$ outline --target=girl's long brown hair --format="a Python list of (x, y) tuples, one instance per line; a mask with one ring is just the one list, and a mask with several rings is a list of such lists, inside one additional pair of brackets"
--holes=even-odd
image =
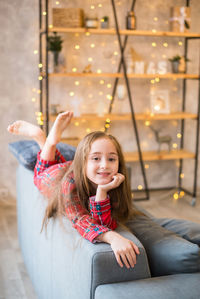
[(119, 163), (119, 167), (118, 172), (124, 175), (125, 179), (120, 185), (120, 186), (108, 192), (110, 197), (111, 203), (112, 217), (117, 220), (117, 222), (122, 224), (135, 215), (141, 215), (142, 213), (135, 209), (133, 203), (131, 192), (130, 184), (121, 147), (117, 139), (113, 136), (100, 131), (95, 131), (85, 136), (80, 142), (76, 150), (73, 162), (67, 172), (65, 170), (61, 171), (58, 178), (56, 178), (57, 183), (58, 183), (56, 188), (54, 188), (54, 195), (50, 201), (46, 209), (45, 215), (42, 227), (47, 225), (49, 218), (54, 217), (58, 215), (63, 215), (64, 211), (64, 204), (62, 198), (62, 194), (61, 190), (63, 184), (69, 175), (73, 172), (76, 185), (76, 190), (81, 202), (82, 206), (89, 211), (88, 200), (91, 195), (95, 195), (96, 191), (88, 179), (86, 175), (86, 165), (88, 157), (91, 147), (94, 141), (105, 138), (110, 140), (114, 145), (116, 149), (118, 155)]

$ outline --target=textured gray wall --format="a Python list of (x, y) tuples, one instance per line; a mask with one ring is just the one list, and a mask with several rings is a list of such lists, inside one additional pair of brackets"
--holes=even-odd
[[(1, 70), (0, 81), (1, 85), (0, 96), (1, 130), (1, 155), (2, 159), (0, 189), (8, 189), (11, 194), (15, 195), (15, 172), (17, 164), (16, 160), (8, 151), (8, 143), (20, 139), (8, 134), (6, 130), (7, 125), (17, 119), (24, 119), (35, 123), (35, 113), (38, 109), (37, 95), (38, 83), (38, 55), (33, 53), (38, 47), (38, 0), (16, 0), (0, 1), (0, 16), (1, 36), (0, 47), (1, 52), (0, 60)], [(95, 36), (86, 37), (82, 35), (77, 39), (73, 34), (63, 35), (64, 41), (62, 53), (65, 57), (67, 70), (76, 65), (80, 72), (88, 62), (87, 57), (93, 57), (92, 70), (96, 71), (99, 67), (104, 72), (116, 71), (119, 56), (115, 57), (112, 53), (119, 50), (116, 37), (112, 36)], [(75, 79), (69, 78), (54, 78), (50, 87), (51, 103), (59, 103), (62, 109), (73, 109), (76, 98), (80, 100), (80, 111), (90, 113), (95, 111), (100, 103), (104, 103), (104, 107), (108, 107), (109, 101), (99, 95), (100, 88), (105, 96), (108, 92), (107, 83), (114, 83), (106, 78), (104, 86), (100, 86), (99, 79), (77, 79), (81, 82), (78, 88), (74, 84)], [(176, 46), (180, 38), (168, 39), (162, 38), (130, 37), (126, 57), (131, 45), (141, 56), (145, 62), (163, 60), (162, 55), (166, 54), (168, 72), (170, 70), (170, 65), (167, 58), (178, 53), (183, 53), (183, 47)], [(174, 1), (165, 1), (157, 0), (153, 2), (138, 0), (136, 4), (137, 28), (146, 30), (154, 28), (158, 30), (169, 30), (169, 26), (166, 22), (169, 17), (169, 7), (174, 5)], [(147, 176), (151, 187), (172, 185), (177, 178), (177, 169), (176, 162), (169, 161), (167, 162), (150, 162)], [(131, 88), (134, 94), (133, 98), (135, 111), (140, 112), (148, 110), (150, 105), (149, 92), (150, 85), (149, 80), (138, 80), (131, 80)], [(129, 122), (119, 124), (113, 122), (110, 132), (117, 136), (125, 150), (135, 150), (136, 146), (133, 130)], [(170, 105), (172, 110), (180, 109), (181, 89), (182, 81), (162, 80), (158, 85), (161, 90), (170, 87)], [(156, 149), (157, 145), (151, 131), (140, 121), (138, 125), (142, 149), (147, 150)], [(170, 134), (174, 142), (178, 142), (176, 135), (179, 130), (179, 123), (175, 121), (167, 122), (153, 122), (154, 127), (162, 129), (162, 134)], [(196, 66), (199, 60), (199, 42), (194, 42), (190, 48), (189, 55), (191, 61), (188, 65), (190, 73), (197, 72)], [(192, 0), (192, 32), (198, 32), (200, 28), (200, 4), (199, 0)], [(188, 110), (194, 113), (197, 100), (197, 83), (189, 81), (188, 86)], [(104, 7), (95, 9), (95, 14), (99, 17), (110, 15), (110, 22), (111, 28), (114, 23), (109, 1), (102, 0), (94, 3), (102, 3)], [(131, 4), (131, 0), (116, 1), (121, 28), (124, 27), (124, 17)], [(186, 129), (187, 133), (186, 144), (187, 148), (194, 149), (194, 133), (195, 121), (188, 121)], [(131, 164), (133, 171), (132, 183), (133, 187), (143, 184), (140, 173), (140, 168), (138, 162)], [(87, 127), (93, 128), (91, 123), (77, 127), (72, 124), (69, 136), (85, 136)], [(184, 184), (190, 186), (193, 173), (193, 165), (190, 161), (185, 163), (185, 175)], [(115, 111), (129, 112), (128, 100), (126, 99), (121, 103), (116, 100)], [(81, 1), (76, 0), (72, 3), (91, 13), (89, 0)], [(60, 5), (71, 7), (71, 1), (61, 0)], [(178, 0), (175, 6), (184, 5), (186, 1)], [(152, 41), (156, 41), (158, 45), (154, 50), (151, 46)], [(166, 40), (169, 45), (167, 49), (161, 46)], [(73, 46), (79, 42), (80, 50), (75, 50)], [(97, 122), (94, 128), (99, 129), (103, 125)], [(76, 92), (74, 97), (69, 96), (70, 91)], [(94, 50), (89, 47), (94, 42), (96, 46)], [(158, 17), (158, 22), (153, 21), (153, 17)], [(32, 102), (32, 97), (36, 97), (36, 103)], [(55, 5), (55, 1), (51, 2)]]

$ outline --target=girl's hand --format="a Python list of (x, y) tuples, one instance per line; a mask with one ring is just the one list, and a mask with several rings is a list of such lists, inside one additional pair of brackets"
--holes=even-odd
[(113, 176), (113, 180), (109, 183), (104, 185), (98, 185), (98, 189), (99, 187), (100, 189), (105, 191), (108, 192), (109, 190), (117, 188), (124, 180), (125, 179), (124, 175), (120, 174), (122, 173), (117, 173), (117, 174)]
[(95, 201), (101, 201), (106, 199), (107, 197), (107, 192), (112, 189), (116, 188), (123, 182), (125, 178), (123, 174), (117, 173), (114, 177), (113, 175), (113, 179), (110, 183), (103, 185), (98, 185), (96, 193), (96, 197)]
[(131, 265), (132, 269), (135, 265), (136, 263), (136, 254), (139, 254), (139, 250), (137, 246), (130, 240), (125, 238), (120, 235), (116, 236), (118, 237), (115, 236), (111, 243), (111, 247), (115, 255), (117, 261), (120, 267), (123, 267), (123, 263), (127, 268), (130, 268)]
[(120, 267), (123, 267), (124, 264), (129, 270), (130, 267), (134, 267), (136, 263), (136, 254), (140, 254), (138, 247), (130, 240), (125, 238), (116, 232), (112, 231), (110, 231), (98, 236), (98, 239), (105, 242), (110, 244), (113, 251), (115, 255), (117, 261)]

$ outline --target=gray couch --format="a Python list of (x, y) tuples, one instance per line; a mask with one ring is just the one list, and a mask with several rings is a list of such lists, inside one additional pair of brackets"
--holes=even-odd
[(60, 224), (60, 220), (50, 221), (47, 231), (40, 233), (46, 202), (39, 193), (33, 183), (33, 171), (27, 169), (20, 165), (17, 172), (17, 198), (18, 226), (19, 240), (26, 267), (34, 287), (36, 293), (39, 299), (124, 299), (143, 299), (147, 298), (172, 299), (200, 299), (200, 273), (178, 274), (156, 277), (151, 277), (147, 256), (144, 248), (140, 242), (134, 235), (127, 231), (123, 230), (117, 230), (122, 234), (136, 243), (140, 250), (140, 254), (137, 259), (137, 263), (134, 269), (119, 268), (109, 244), (102, 243), (92, 244), (88, 241), (82, 238), (65, 218)]

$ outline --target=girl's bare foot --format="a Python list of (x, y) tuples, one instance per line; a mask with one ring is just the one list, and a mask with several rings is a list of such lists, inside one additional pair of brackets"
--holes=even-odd
[(56, 145), (61, 140), (61, 136), (63, 132), (68, 126), (71, 121), (71, 120), (73, 116), (73, 112), (71, 112), (67, 111), (67, 112), (60, 113), (57, 117), (55, 121), (47, 138), (48, 144), (52, 145)]
[(21, 120), (19, 120), (8, 126), (7, 130), (12, 134), (18, 135), (26, 137), (29, 137), (35, 140), (39, 144), (40, 148), (42, 148), (45, 142), (46, 138), (45, 133), (39, 127), (28, 122)]

